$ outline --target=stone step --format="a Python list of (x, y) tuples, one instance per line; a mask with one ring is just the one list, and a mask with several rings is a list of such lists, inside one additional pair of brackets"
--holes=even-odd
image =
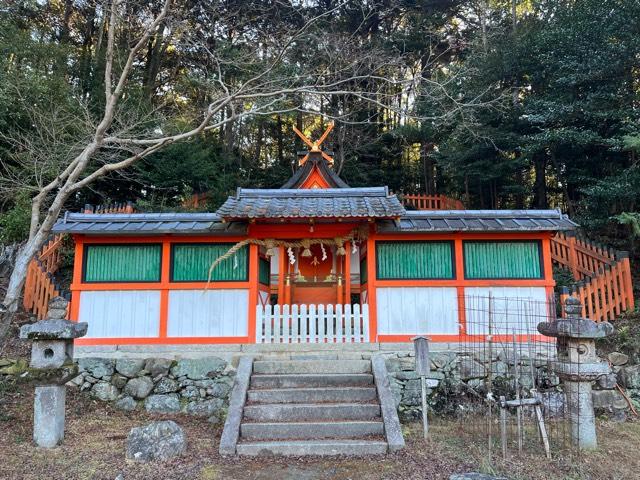
[(346, 438), (355, 438), (373, 435), (383, 435), (384, 431), (383, 423), (379, 421), (347, 421), (343, 422), (300, 422), (278, 423), (242, 423), (241, 428), (241, 437), (245, 440), (264, 440), (309, 439)]
[(358, 374), (254, 374), (251, 378), (251, 387), (254, 388), (315, 388), (322, 387), (351, 386), (356, 387), (373, 385), (373, 375), (368, 373)]
[(274, 389), (248, 390), (248, 399), (250, 402), (265, 403), (312, 403), (329, 402), (338, 403), (369, 402), (377, 399), (377, 393), (375, 387), (346, 387), (330, 388), (325, 387), (321, 388), (284, 388)]
[(371, 362), (368, 360), (285, 360), (278, 361), (270, 360), (262, 360), (260, 361), (255, 361), (253, 367), (253, 373), (258, 374), (334, 374), (338, 373), (345, 374), (352, 374), (371, 373)]
[(237, 454), (252, 456), (273, 454), (278, 455), (292, 455), (296, 456), (311, 455), (319, 456), (342, 455), (375, 455), (387, 453), (387, 443), (383, 441), (369, 440), (333, 440), (287, 441), (270, 441), (242, 442), (237, 444)]
[(342, 420), (370, 420), (380, 416), (380, 405), (376, 404), (342, 403), (334, 404), (270, 404), (248, 405), (244, 407), (244, 418), (249, 421), (266, 422), (310, 421), (327, 420), (337, 421)]

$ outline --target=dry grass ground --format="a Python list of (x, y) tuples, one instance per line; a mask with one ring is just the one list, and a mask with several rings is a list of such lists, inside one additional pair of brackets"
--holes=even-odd
[(514, 479), (625, 479), (638, 478), (640, 467), (640, 423), (621, 424), (601, 422), (599, 426), (601, 443), (600, 451), (588, 457), (558, 459), (548, 462), (538, 454), (506, 462), (495, 460), (492, 466), (482, 451), (460, 435), (458, 422), (434, 422), (431, 442), (423, 443), (420, 425), (406, 427), (407, 449), (395, 454), (372, 458), (267, 458), (253, 459), (221, 458), (217, 453), (220, 428), (211, 426), (203, 419), (181, 416), (173, 417), (185, 430), (189, 443), (187, 455), (173, 461), (161, 463), (140, 464), (125, 460), (125, 441), (130, 428), (146, 423), (155, 418), (142, 412), (132, 414), (119, 411), (70, 389), (68, 393), (66, 438), (62, 446), (52, 450), (34, 449), (31, 440), (32, 418), (32, 386), (21, 386), (17, 388), (0, 388), (0, 479), (113, 479), (121, 473), (125, 479), (200, 479), (205, 480), (270, 479), (446, 479), (452, 473), (468, 471), (496, 472)]

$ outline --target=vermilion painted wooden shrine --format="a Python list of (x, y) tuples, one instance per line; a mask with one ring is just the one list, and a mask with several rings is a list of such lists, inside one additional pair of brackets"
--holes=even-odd
[(315, 143), (299, 133), (310, 149), (300, 156), (298, 169), (280, 189), (239, 189), (214, 213), (68, 213), (55, 224), (54, 232), (72, 234), (76, 245), (70, 316), (89, 323), (88, 336), (76, 342), (87, 345), (152, 344), (325, 343), (402, 342), (425, 333), (434, 341), (454, 341), (466, 336), (483, 339), (487, 332), (467, 332), (468, 300), (491, 296), (499, 302), (529, 298), (543, 307), (554, 291), (551, 239), (558, 231), (572, 231), (577, 224), (556, 210), (409, 210), (385, 187), (352, 188), (334, 172), (332, 156), (320, 148), (329, 130)]

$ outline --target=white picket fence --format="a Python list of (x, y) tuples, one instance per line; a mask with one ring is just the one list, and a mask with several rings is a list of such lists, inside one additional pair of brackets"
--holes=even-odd
[(369, 342), (369, 305), (349, 304), (330, 305), (257, 305), (257, 343), (364, 343)]

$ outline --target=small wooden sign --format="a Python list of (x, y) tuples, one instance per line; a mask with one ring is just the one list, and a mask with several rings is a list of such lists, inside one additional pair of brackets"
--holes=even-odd
[(430, 372), (430, 366), (429, 349), (428, 338), (424, 336), (417, 336), (412, 339), (413, 343), (414, 343), (415, 359), (416, 366), (415, 369), (418, 376), (427, 376)]

